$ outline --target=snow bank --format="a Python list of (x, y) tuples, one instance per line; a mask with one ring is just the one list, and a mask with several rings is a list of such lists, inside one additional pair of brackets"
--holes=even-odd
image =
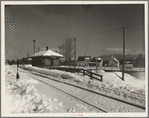
[[(120, 72), (108, 72), (100, 71), (101, 74), (102, 72), (103, 77), (103, 81), (101, 82), (95, 79), (91, 80), (90, 77), (86, 76), (83, 76), (76, 73), (73, 73), (56, 70), (52, 70), (41, 68), (33, 67), (28, 68), (36, 72), (38, 72), (44, 74), (46, 73), (48, 75), (53, 76), (59, 79), (61, 76), (65, 79), (65, 78), (69, 78), (73, 77), (74, 79), (74, 81), (68, 81), (66, 82), (74, 83), (78, 84), (83, 87), (83, 86), (91, 89), (92, 90), (99, 89), (99, 90), (101, 93), (110, 95), (120, 99), (126, 99), (130, 102), (138, 103), (139, 104), (144, 105), (144, 102), (140, 101), (140, 99), (138, 99), (137, 102), (135, 97), (128, 97), (133, 94), (134, 96), (139, 95), (143, 97), (145, 94), (145, 81), (139, 80), (136, 78), (130, 75), (125, 73), (124, 76), (125, 76), (125, 80), (123, 82), (122, 77), (122, 73)], [(105, 91), (106, 89), (110, 89), (110, 91)], [(29, 67), (24, 67), (27, 68)], [(97, 87), (98, 86), (100, 87)], [(118, 91), (115, 91), (116, 90)], [(126, 94), (123, 94), (124, 93)]]
[(35, 88), (33, 84), (37, 84), (38, 82), (37, 80), (29, 79), (26, 78), (26, 76), (24, 76), (24, 73), (20, 74), (20, 79), (18, 80), (16, 80), (15, 74), (14, 72), (15, 70), (9, 67), (6, 67), (5, 76), (6, 81), (5, 88), (5, 99), (6, 103), (5, 105), (5, 109), (7, 113), (31, 113), (48, 112), (53, 112), (54, 108), (52, 105), (47, 102), (47, 100), (40, 96)]
[(22, 68), (30, 70), (32, 71), (39, 72), (39, 73), (48, 75), (53, 77), (67, 79), (74, 79), (78, 80), (82, 82), (88, 83), (88, 81), (90, 81), (89, 77), (88, 76), (84, 76), (84, 78), (81, 73), (81, 75), (77, 73), (76, 75), (76, 73), (72, 73), (58, 70), (52, 70), (43, 68), (33, 67), (30, 65), (29, 66), (27, 65)]
[(67, 79), (72, 79), (73, 78), (68, 72), (56, 70), (50, 70), (45, 68), (41, 68), (29, 66), (24, 66), (23, 68), (36, 72), (43, 74), (44, 74), (54, 77), (58, 78), (61, 77)]
[(145, 81), (143, 80), (138, 79), (134, 77), (129, 74), (125, 73), (124, 76), (124, 82), (122, 79), (122, 73), (120, 72), (106, 72), (103, 76), (103, 82), (107, 84), (113, 85), (115, 87), (121, 87), (126, 88), (126, 87), (128, 88), (129, 86), (130, 89), (133, 88), (141, 90), (143, 89), (144, 91), (145, 87)]
[(133, 88), (134, 89), (139, 90), (143, 90), (141, 89), (145, 90), (145, 80), (138, 79), (134, 77), (129, 74), (125, 73), (124, 75), (125, 79), (124, 81), (120, 78), (122, 78), (122, 73), (120, 72), (106, 72), (102, 70), (101, 70), (97, 72), (101, 74), (102, 76), (103, 74), (103, 82), (92, 81), (90, 79), (88, 76), (83, 76), (85, 77), (76, 74), (74, 73), (67, 72), (63, 71), (56, 70), (52, 70), (41, 68), (29, 66), (25, 66), (24, 68), (37, 72), (44, 74), (51, 75), (49, 76), (57, 77), (57, 78), (62, 76), (63, 78), (63, 76), (71, 79), (73, 78), (82, 82), (88, 83), (89, 82), (94, 83), (96, 82), (96, 84), (101, 84), (109, 86), (109, 85), (114, 87), (116, 88), (123, 87), (121, 88), (126, 88), (130, 90)]
[[(34, 81), (31, 82), (24, 79), (24, 80), (22, 79), (21, 81), (21, 79), (15, 82), (12, 82), (11, 84), (6, 87), (6, 93), (5, 100), (7, 101), (6, 108), (7, 112), (10, 113), (29, 113), (46, 112), (53, 112), (50, 109), (52, 109), (54, 108), (48, 104), (47, 104), (46, 100), (41, 97), (40, 96), (37, 92), (34, 86), (34, 85), (30, 84)], [(50, 106), (50, 108), (49, 110), (49, 108)]]

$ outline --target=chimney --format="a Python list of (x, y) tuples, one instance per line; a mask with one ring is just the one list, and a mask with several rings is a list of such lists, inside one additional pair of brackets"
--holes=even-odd
[(46, 48), (46, 52), (48, 49), (48, 45)]

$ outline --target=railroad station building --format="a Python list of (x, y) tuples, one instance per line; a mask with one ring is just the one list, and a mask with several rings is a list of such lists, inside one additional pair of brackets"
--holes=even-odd
[(51, 50), (48, 50), (48, 47), (46, 47), (46, 51), (40, 51), (36, 53), (35, 54), (30, 56), (31, 59), (32, 57), (32, 66), (44, 67), (51, 66), (59, 66), (60, 64), (60, 58), (61, 58), (64, 56)]

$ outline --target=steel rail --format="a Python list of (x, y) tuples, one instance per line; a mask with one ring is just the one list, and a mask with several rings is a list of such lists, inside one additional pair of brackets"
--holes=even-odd
[[(87, 104), (105, 113), (109, 113), (106, 111), (94, 105), (91, 104), (73, 95), (68, 93), (68, 92), (66, 92), (52, 85), (51, 85), (50, 84), (43, 81), (43, 80), (37, 79), (36, 77), (31, 76), (31, 75), (27, 74), (29, 76), (36, 79), (37, 80), (47, 85), (50, 86), (68, 95), (75, 98), (75, 99), (79, 100), (79, 101), (84, 102), (85, 104)], [(40, 76), (41, 75), (35, 74), (36, 76)], [(44, 77), (45, 78), (45, 76), (41, 76), (41, 77)], [(33, 72), (32, 74), (34, 74)], [(20, 70), (19, 70), (20, 71)], [(46, 78), (47, 78), (47, 77)]]

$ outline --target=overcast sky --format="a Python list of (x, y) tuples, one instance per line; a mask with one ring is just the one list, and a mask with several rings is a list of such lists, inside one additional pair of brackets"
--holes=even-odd
[(29, 54), (33, 54), (33, 40), (36, 40), (36, 51), (39, 46), (41, 50), (42, 49), (47, 46), (50, 48), (56, 48), (61, 45), (62, 41), (64, 40), (66, 36), (71, 38), (76, 37), (77, 49), (77, 57), (83, 55), (95, 56), (99, 56), (103, 54), (116, 53), (122, 53), (122, 47), (123, 35), (121, 27), (126, 27), (126, 33), (125, 31), (126, 41), (126, 53), (137, 53), (139, 52), (144, 53), (145, 40), (144, 39), (144, 5), (133, 5), (135, 4), (128, 5), (124, 5), (93, 5), (89, 6), (75, 5), (44, 5), (40, 6), (34, 5), (36, 6), (26, 5), (22, 6), (20, 5), (15, 6), (11, 5), (5, 7), (5, 31), (6, 59), (20, 59), (27, 56), (27, 50)]

